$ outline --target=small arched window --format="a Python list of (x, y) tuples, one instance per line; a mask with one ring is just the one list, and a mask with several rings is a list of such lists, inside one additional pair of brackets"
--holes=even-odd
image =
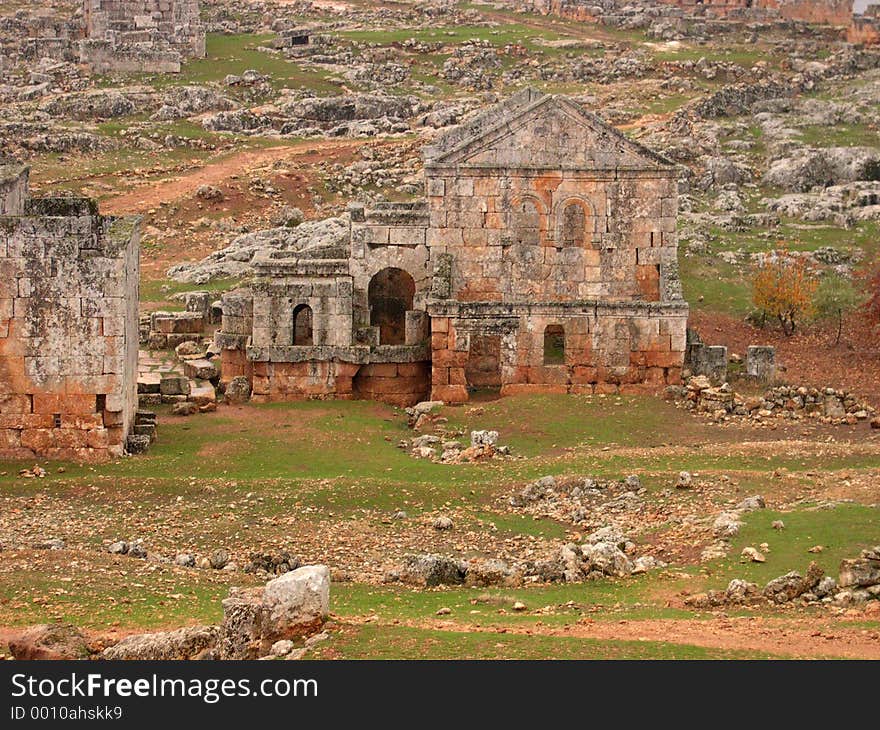
[(583, 247), (586, 239), (586, 227), (587, 219), (584, 208), (581, 204), (573, 202), (565, 206), (563, 210), (562, 227), (562, 245), (566, 247)]
[(562, 325), (549, 325), (545, 328), (544, 335), (544, 365), (556, 365), (565, 364), (565, 332)]
[(313, 327), (312, 308), (305, 304), (300, 304), (293, 309), (293, 345), (298, 346), (309, 346), (313, 345)]

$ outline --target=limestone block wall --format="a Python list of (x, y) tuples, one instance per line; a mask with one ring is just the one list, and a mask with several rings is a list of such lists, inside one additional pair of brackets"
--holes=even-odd
[(847, 42), (855, 44), (874, 45), (880, 44), (880, 19), (873, 17), (866, 17), (855, 17), (852, 22), (847, 31)]
[(182, 58), (200, 58), (205, 56), (205, 30), (200, 20), (198, 0), (83, 0), (83, 15), (86, 39), (81, 43), (81, 60), (97, 72), (115, 71), (140, 72), (179, 72)]
[(431, 229), (428, 234), (433, 255), (452, 254), (452, 297), (461, 301), (573, 301), (589, 299), (657, 301), (662, 297), (664, 266), (676, 262), (677, 187), (672, 176), (628, 175), (623, 172), (602, 177), (559, 171), (528, 173), (524, 171), (439, 169), (427, 182)]
[[(722, 18), (730, 16), (755, 16), (762, 15), (769, 18), (776, 17), (813, 23), (844, 26), (849, 24), (853, 14), (853, 0), (656, 0), (663, 4), (677, 7), (690, 14)], [(515, 4), (522, 9), (587, 22), (599, 22), (602, 17), (629, 4), (621, 0), (521, 0)]]
[[(479, 304), (468, 307), (436, 304), (431, 306), (432, 343), (432, 398), (452, 402), (466, 402), (469, 387), (499, 386), (502, 394), (533, 392), (584, 393), (655, 391), (666, 385), (679, 382), (685, 347), (687, 304), (679, 303), (598, 303), (592, 306), (547, 304), (508, 307)], [(549, 326), (564, 334), (561, 361), (548, 362), (544, 339)], [(487, 359), (487, 352), (494, 348), (495, 352), (488, 360), (491, 368), (497, 358), (497, 382), (492, 382), (486, 370), (479, 372), (472, 369), (473, 358)]]
[(250, 289), (238, 289), (224, 294), (221, 301), (222, 313), (221, 326), (214, 336), (215, 340), (221, 351), (221, 381), (226, 384), (234, 377), (242, 376), (252, 379), (252, 367), (246, 351), (251, 339), (253, 327), (253, 299)]
[(350, 206), (351, 220), (351, 258), (349, 262), (349, 271), (352, 276), (354, 325), (355, 330), (369, 326), (370, 320), (368, 294), (371, 279), (385, 268), (399, 268), (411, 276), (415, 285), (413, 309), (424, 311), (431, 283), (431, 255), (427, 245), (428, 213), (425, 201), (415, 203), (379, 203), (368, 209), (360, 205)]
[(0, 217), (0, 442), (0, 458), (43, 457), (87, 461), (121, 455), (137, 408), (138, 286), (138, 219), (116, 219), (99, 216), (95, 203), (85, 199), (46, 199), (27, 200), (22, 208)]

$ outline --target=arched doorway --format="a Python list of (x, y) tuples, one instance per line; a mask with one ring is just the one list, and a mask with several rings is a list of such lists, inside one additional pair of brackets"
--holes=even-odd
[(313, 329), (312, 308), (305, 304), (300, 304), (293, 309), (293, 345), (298, 346), (309, 346), (313, 345)]
[(405, 323), (407, 311), (412, 310), (415, 291), (415, 283), (413, 277), (404, 270), (392, 266), (379, 271), (371, 278), (368, 289), (368, 300), (370, 315), (370, 326), (380, 328), (380, 345), (401, 345), (406, 343)]

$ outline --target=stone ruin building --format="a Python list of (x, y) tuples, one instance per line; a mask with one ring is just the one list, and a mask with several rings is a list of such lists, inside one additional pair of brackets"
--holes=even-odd
[(99, 216), (95, 202), (81, 198), (29, 198), (27, 167), (0, 162), (0, 458), (23, 459), (39, 456), (89, 462), (122, 454), (134, 423), (137, 405), (138, 312), (139, 243), (138, 220)]
[(377, 399), (406, 406), (428, 397), (454, 403), (466, 402), (474, 389), (492, 389), (504, 394), (540, 392), (582, 393), (654, 390), (679, 380), (685, 348), (688, 307), (682, 296), (677, 266), (677, 179), (673, 164), (633, 142), (568, 99), (528, 89), (438, 139), (425, 151), (426, 199), (416, 202), (350, 206), (350, 240), (344, 245), (273, 251), (255, 259), (257, 274), (251, 288), (228, 293), (222, 300), (222, 324), (215, 341), (221, 352), (223, 381), (242, 375), (251, 381), (254, 401), (324, 397)]
[(126, 72), (179, 72), (182, 61), (188, 58), (201, 58), (205, 56), (205, 30), (200, 20), (198, 0), (83, 0), (83, 15), (85, 38), (80, 44), (81, 61), (98, 73), (113, 71)]

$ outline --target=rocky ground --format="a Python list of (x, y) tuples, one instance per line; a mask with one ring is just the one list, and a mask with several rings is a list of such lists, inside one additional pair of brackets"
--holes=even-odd
[[(0, 464), (0, 647), (30, 623), (70, 620), (101, 646), (144, 629), (220, 624), (220, 602), (233, 586), (253, 587), (302, 564), (327, 564), (332, 573), (330, 638), (311, 649), (318, 656), (382, 656), (391, 643), (400, 655), (539, 656), (879, 656), (875, 585), (843, 586), (841, 564), (880, 543), (877, 432), (868, 425), (880, 399), (875, 323), (848, 316), (840, 345), (833, 345), (836, 324), (819, 322), (791, 338), (753, 323), (748, 282), (754, 267), (781, 241), (817, 268), (858, 282), (877, 257), (880, 213), (880, 51), (847, 46), (835, 31), (792, 24), (687, 22), (633, 3), (602, 25), (516, 12), (513, 3), (204, 0), (209, 58), (187, 63), (180, 75), (91, 76), (70, 59), (35, 57), (23, 40), (35, 26), (33, 4), (16, 2), (0, 10), (0, 153), (29, 162), (35, 190), (93, 195), (106, 213), (143, 215), (142, 310), (180, 309), (180, 294), (198, 288), (218, 293), (248, 279), (252, 257), (263, 248), (338, 245), (348, 201), (407, 200), (421, 194), (421, 147), (446, 128), (526, 85), (571, 95), (585, 107), (680, 164), (680, 270), (694, 325), (706, 341), (742, 355), (749, 343), (777, 346), (782, 390), (769, 397), (737, 384), (708, 394), (705, 408), (652, 399), (510, 399), (437, 412), (413, 432), (404, 413), (375, 404), (311, 404), (280, 407), (226, 406), (186, 419), (160, 406), (159, 438), (150, 455), (91, 470), (74, 465)], [(783, 416), (791, 402), (828, 388), (839, 391), (843, 414)], [(312, 44), (299, 49), (280, 42), (291, 28), (310, 28)], [(77, 3), (45, 1), (42, 14), (68, 20)], [(174, 352), (146, 353), (145, 363), (176, 362)], [(788, 573), (788, 601), (767, 584)], [(471, 443), (471, 432), (498, 431), (498, 441)], [(815, 591), (826, 577), (838, 582), (833, 591)], [(739, 506), (755, 496), (766, 506), (755, 510)]]

